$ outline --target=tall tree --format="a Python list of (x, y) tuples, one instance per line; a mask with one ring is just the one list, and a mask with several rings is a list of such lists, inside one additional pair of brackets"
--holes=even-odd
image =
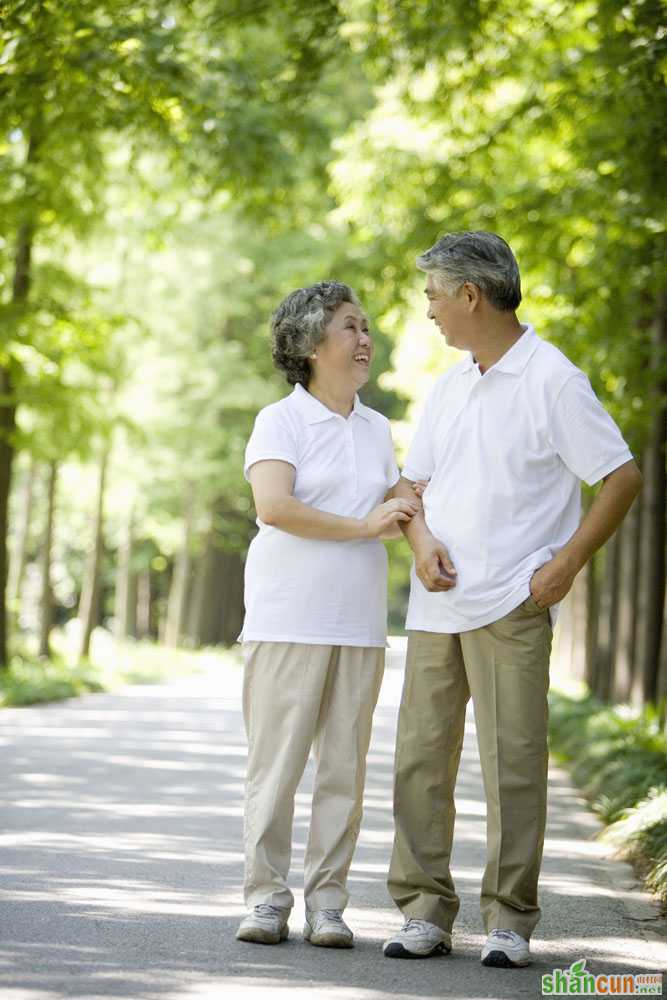
[(346, 51), (337, 34), (341, 19), (334, 2), (317, 0), (305, 10), (294, 0), (279, 5), (178, 0), (156, 7), (153, 3), (101, 0), (59, 4), (46, 0), (10, 0), (2, 6), (0, 73), (0, 202), (3, 237), (11, 255), (0, 254), (0, 270), (11, 270), (11, 295), (0, 299), (4, 335), (0, 361), (0, 667), (7, 662), (5, 615), (7, 512), (15, 438), (17, 406), (21, 406), (26, 346), (41, 351), (38, 317), (41, 304), (35, 292), (35, 249), (62, 248), (68, 234), (83, 235), (101, 214), (107, 168), (123, 139), (129, 152), (126, 169), (135, 169), (148, 159), (162, 171), (187, 177), (202, 199), (223, 188), (265, 215), (287, 194), (296, 177), (322, 178), (331, 134), (345, 117), (344, 102), (326, 122), (305, 97), (313, 86)]

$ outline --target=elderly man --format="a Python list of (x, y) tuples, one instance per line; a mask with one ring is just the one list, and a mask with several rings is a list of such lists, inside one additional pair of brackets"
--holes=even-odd
[[(383, 945), (386, 957), (420, 958), (451, 951), (451, 930), (460, 905), (449, 868), (455, 814), (454, 791), (463, 738), (466, 704), (472, 695), (487, 805), (487, 863), (482, 883), (481, 907), (487, 938), (481, 954), (484, 966), (519, 967), (530, 963), (529, 940), (540, 915), (537, 892), (546, 818), (548, 665), (558, 602), (567, 594), (578, 571), (617, 528), (640, 489), (641, 475), (619, 430), (598, 401), (585, 375), (514, 313), (521, 300), (519, 268), (507, 242), (491, 232), (447, 234), (416, 261), (425, 273), (429, 315), (450, 345), (470, 353), (440, 377), (427, 397), (396, 495), (411, 496), (413, 482), (428, 479), (421, 512), (403, 529), (415, 554), (408, 614), (408, 653), (397, 738), (394, 805), (396, 832), (387, 887), (405, 918), (403, 929)], [(580, 525), (580, 481), (603, 485)]]

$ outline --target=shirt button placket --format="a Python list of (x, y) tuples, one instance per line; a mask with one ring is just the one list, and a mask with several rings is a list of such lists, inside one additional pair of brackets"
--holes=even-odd
[(356, 499), (358, 495), (358, 477), (354, 444), (353, 430), (351, 424), (347, 422), (345, 428), (345, 444), (350, 475), (350, 480), (352, 488), (352, 496)]

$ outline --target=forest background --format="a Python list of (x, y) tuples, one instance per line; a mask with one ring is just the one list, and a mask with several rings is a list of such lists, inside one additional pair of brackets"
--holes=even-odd
[[(233, 643), (241, 626), (243, 558), (256, 527), (241, 459), (256, 411), (289, 389), (271, 366), (269, 316), (287, 291), (329, 276), (352, 284), (369, 315), (376, 343), (374, 375), (362, 398), (391, 418), (400, 455), (427, 387), (458, 356), (444, 347), (427, 319), (415, 257), (447, 230), (492, 229), (511, 242), (521, 265), (524, 293), (520, 315), (584, 369), (633, 448), (645, 477), (644, 493), (620, 531), (578, 579), (561, 626), (561, 648), (594, 693), (605, 700), (663, 707), (667, 692), (665, 589), (665, 442), (667, 427), (667, 267), (664, 249), (667, 29), (658, 0), (527, 0), (520, 8), (506, 0), (312, 0), (166, 0), (0, 0), (0, 667), (30, 656), (47, 664), (58, 630), (70, 631), (85, 659), (94, 627), (175, 647)], [(410, 553), (401, 540), (391, 544), (391, 630), (402, 630)]]

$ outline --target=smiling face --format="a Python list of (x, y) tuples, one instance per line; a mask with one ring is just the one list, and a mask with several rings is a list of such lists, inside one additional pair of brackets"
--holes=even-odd
[(428, 273), (425, 292), (429, 303), (427, 315), (432, 319), (445, 338), (448, 345), (465, 351), (470, 348), (468, 334), (473, 302), (471, 296), (471, 290), (468, 283), (464, 283), (455, 294), (450, 295), (443, 291), (436, 282), (432, 273)]
[(333, 315), (327, 327), (324, 340), (317, 345), (315, 358), (311, 363), (315, 377), (319, 375), (329, 378), (334, 377), (350, 383), (356, 389), (362, 386), (368, 381), (373, 353), (373, 346), (366, 317), (357, 305), (344, 301)]

